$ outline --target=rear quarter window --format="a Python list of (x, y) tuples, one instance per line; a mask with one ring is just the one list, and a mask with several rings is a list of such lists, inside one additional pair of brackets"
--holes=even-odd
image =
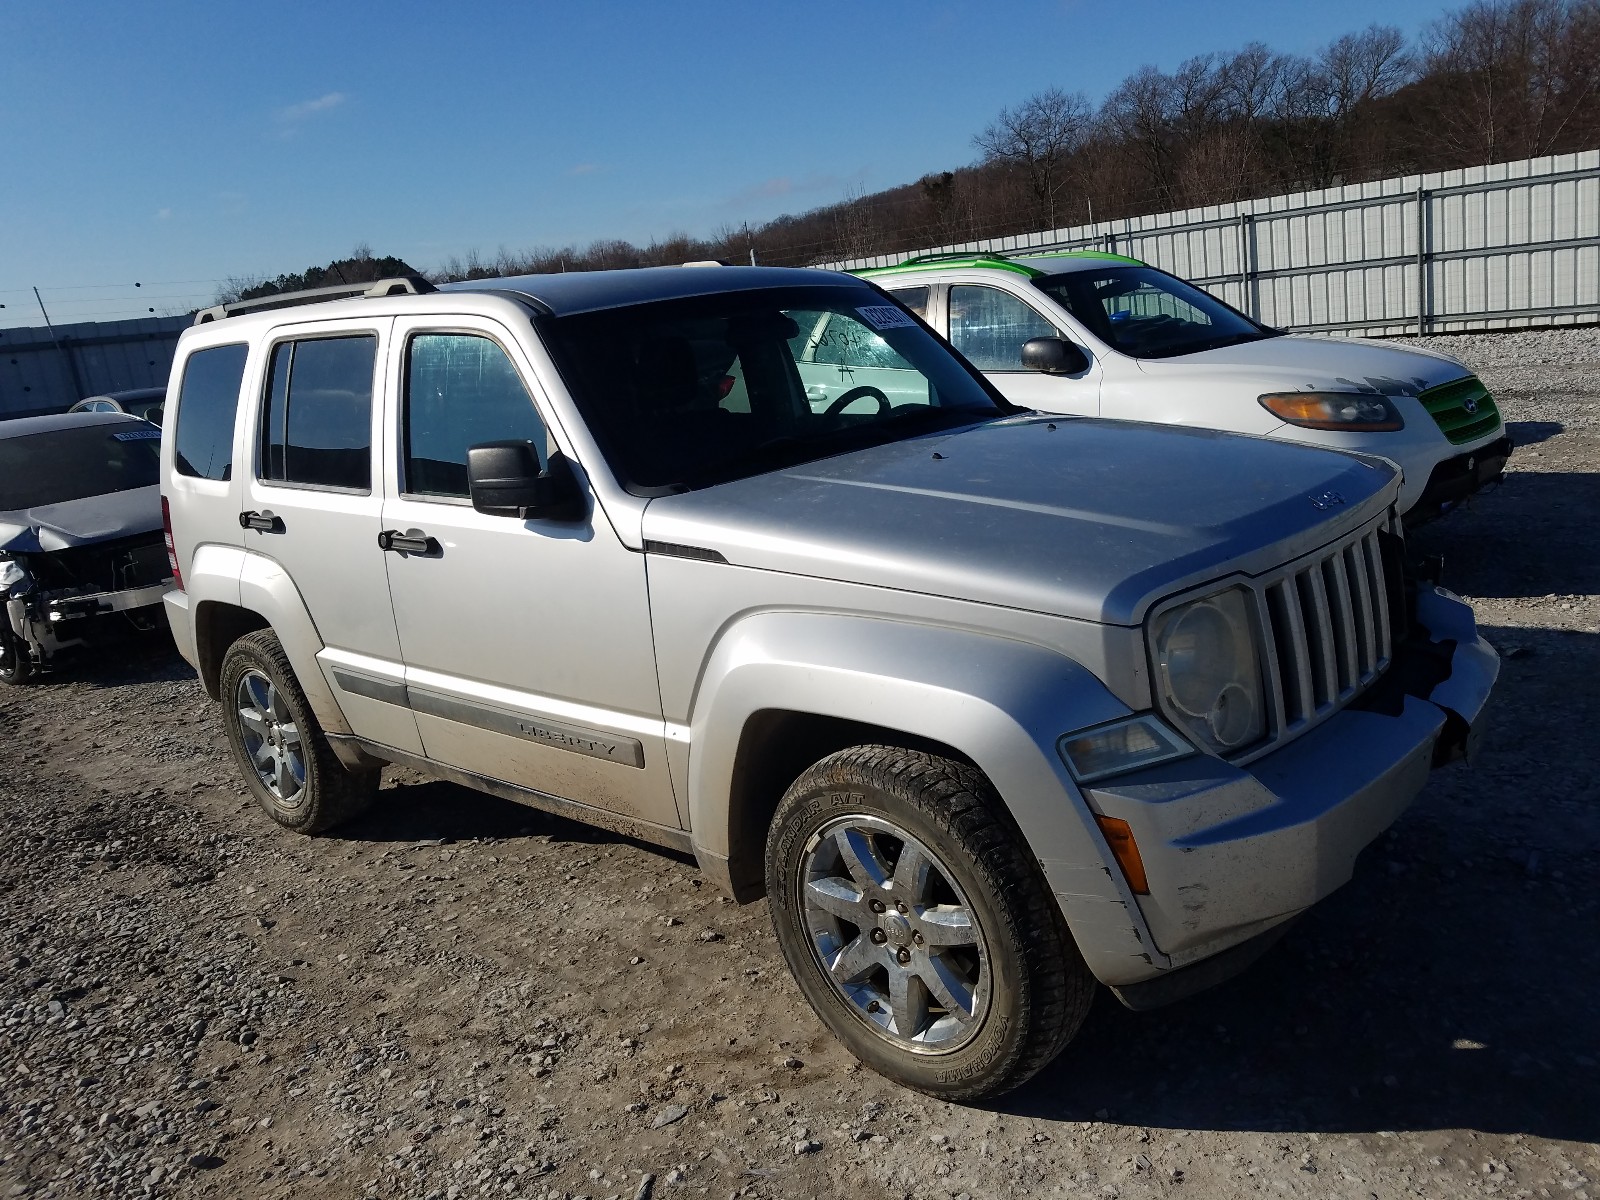
[(178, 474), (221, 481), (231, 479), (234, 429), (248, 347), (241, 343), (196, 350), (186, 361), (179, 388), (174, 461)]

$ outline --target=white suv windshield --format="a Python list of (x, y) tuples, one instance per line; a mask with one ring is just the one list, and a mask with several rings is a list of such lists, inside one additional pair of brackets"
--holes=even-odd
[(1103, 341), (1123, 353), (1140, 358), (1167, 358), (1275, 336), (1277, 332), (1261, 325), (1205, 292), (1170, 275), (1145, 266), (1109, 263), (1104, 267), (1035, 278), (1034, 284), (1057, 300)]
[(866, 287), (809, 287), (728, 293), (544, 319), (540, 324), (582, 413), (624, 486), (643, 494), (700, 487), (923, 433), (997, 417), (1015, 411), (910, 315)]

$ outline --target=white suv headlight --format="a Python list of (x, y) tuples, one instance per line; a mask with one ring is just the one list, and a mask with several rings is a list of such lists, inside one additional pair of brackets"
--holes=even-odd
[(1266, 715), (1249, 594), (1238, 587), (1170, 609), (1156, 620), (1152, 642), (1158, 686), (1168, 715), (1203, 745), (1228, 755), (1258, 741), (1267, 733)]

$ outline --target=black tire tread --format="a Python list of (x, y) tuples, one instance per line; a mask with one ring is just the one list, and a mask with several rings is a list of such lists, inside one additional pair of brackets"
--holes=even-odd
[(11, 667), (0, 671), (0, 683), (12, 686), (20, 686), (26, 684), (35, 678), (37, 673), (26, 646), (7, 626), (4, 614), (0, 611), (0, 638), (11, 653)]
[[(230, 663), (238, 652), (253, 655), (258, 666), (267, 668), (289, 695), (299, 723), (305, 726), (302, 743), (309, 751), (315, 791), (309, 818), (301, 824), (278, 822), (305, 834), (319, 834), (354, 819), (370, 807), (376, 796), (378, 777), (376, 772), (352, 773), (339, 761), (315, 717), (277, 635), (269, 628), (246, 634), (233, 643), (224, 657), (221, 674), (225, 681), (231, 678)], [(224, 684), (224, 704), (232, 704), (231, 688)]]
[(1020, 1086), (1059, 1055), (1084, 1022), (1097, 987), (1021, 834), (990, 781), (976, 767), (924, 752), (890, 745), (860, 745), (833, 753), (807, 769), (790, 787), (773, 820), (776, 828), (791, 802), (817, 789), (867, 782), (908, 802), (965, 848), (1014, 925), (998, 933), (1024, 952), (1030, 975), (1023, 1029), (1010, 1060), (969, 1088), (918, 1089), (952, 1100), (993, 1096)]

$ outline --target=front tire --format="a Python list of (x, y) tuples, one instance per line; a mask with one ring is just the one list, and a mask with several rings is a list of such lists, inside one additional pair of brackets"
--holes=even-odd
[(267, 628), (241, 637), (228, 650), (221, 665), (220, 690), (224, 705), (224, 723), (231, 748), (253, 797), (278, 824), (297, 832), (315, 834), (352, 819), (368, 807), (376, 795), (378, 772), (351, 773), (339, 762), (315, 718), (275, 634)]
[(34, 676), (35, 670), (27, 647), (9, 627), (4, 612), (0, 608), (0, 684), (19, 685), (26, 683)]
[(895, 1082), (951, 1101), (994, 1096), (1022, 1084), (1055, 1057), (1078, 1031), (1090, 1007), (1095, 985), (1038, 870), (989, 781), (975, 768), (933, 755), (886, 746), (859, 746), (833, 754), (810, 768), (789, 788), (774, 816), (767, 842), (767, 889), (777, 937), (796, 981), (819, 1016), (860, 1060)]

